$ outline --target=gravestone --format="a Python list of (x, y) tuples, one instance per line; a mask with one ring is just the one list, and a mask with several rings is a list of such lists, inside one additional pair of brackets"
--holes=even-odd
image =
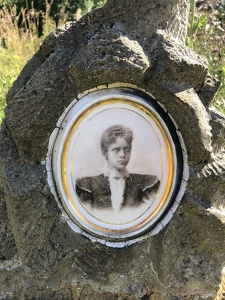
[[(207, 61), (185, 46), (189, 3), (185, 0), (154, 0), (130, 1), (109, 0), (105, 6), (89, 13), (76, 23), (70, 22), (58, 28), (46, 38), (40, 49), (26, 65), (7, 95), (7, 104), (0, 134), (0, 158), (1, 232), (0, 299), (130, 299), (134, 300), (195, 299), (213, 299), (216, 295), (225, 258), (224, 224), (225, 176), (224, 142), (225, 118), (213, 106), (213, 100), (219, 84), (208, 72)], [(157, 204), (157, 217), (155, 223), (151, 224), (155, 210), (145, 217), (130, 227), (118, 227), (105, 220), (98, 227), (98, 216), (93, 218), (91, 210), (84, 214), (76, 192), (70, 197), (73, 187), (68, 182), (71, 159), (67, 163), (67, 156), (76, 159), (78, 139), (90, 124), (90, 120), (103, 113), (104, 104), (110, 112), (109, 117), (121, 109), (144, 120), (154, 128), (161, 145), (165, 144), (162, 161), (167, 161), (166, 168), (162, 167), (162, 173), (167, 172), (163, 193)], [(141, 128), (134, 139), (144, 135)], [(76, 209), (69, 207), (73, 200)], [(88, 165), (83, 169), (88, 174)], [(122, 117), (114, 122), (122, 122)], [(118, 235), (118, 230), (126, 233)]]

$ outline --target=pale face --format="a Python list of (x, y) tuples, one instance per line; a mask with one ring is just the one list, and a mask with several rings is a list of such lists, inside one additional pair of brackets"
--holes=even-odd
[(119, 136), (116, 140), (116, 142), (110, 145), (108, 149), (107, 158), (108, 164), (110, 169), (117, 171), (121, 171), (125, 169), (129, 161), (131, 153), (131, 149), (130, 146), (125, 139), (126, 138), (120, 137)]

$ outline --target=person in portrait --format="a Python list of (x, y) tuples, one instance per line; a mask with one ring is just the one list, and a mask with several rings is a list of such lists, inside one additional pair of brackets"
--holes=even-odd
[(137, 207), (149, 200), (154, 198), (158, 190), (160, 182), (156, 176), (130, 173), (126, 168), (129, 162), (131, 154), (133, 137), (133, 132), (128, 128), (122, 125), (114, 125), (105, 130), (102, 135), (100, 143), (101, 143), (101, 151), (107, 162), (107, 171), (104, 173), (97, 176), (83, 177), (76, 180), (76, 192), (81, 202), (88, 204), (93, 208), (104, 209), (112, 209), (115, 211), (119, 211), (126, 207)]

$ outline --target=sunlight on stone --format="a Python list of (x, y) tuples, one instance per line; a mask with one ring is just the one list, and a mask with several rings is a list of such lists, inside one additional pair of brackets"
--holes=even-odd
[(222, 206), (222, 205), (218, 208), (212, 207), (208, 209), (208, 212), (214, 215), (218, 218), (219, 218), (222, 223), (225, 223), (225, 207)]

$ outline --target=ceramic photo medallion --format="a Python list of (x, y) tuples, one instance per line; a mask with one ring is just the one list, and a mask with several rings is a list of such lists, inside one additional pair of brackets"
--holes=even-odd
[(88, 93), (70, 105), (61, 117), (51, 137), (49, 145), (48, 166), (49, 179), (54, 193), (62, 210), (67, 217), (72, 228), (90, 237), (114, 245), (124, 242), (137, 240), (148, 232), (156, 233), (168, 223), (176, 209), (184, 192), (187, 175), (184, 153), (185, 149), (177, 129), (169, 116), (153, 97), (138, 90), (127, 88), (112, 88), (99, 90)]

